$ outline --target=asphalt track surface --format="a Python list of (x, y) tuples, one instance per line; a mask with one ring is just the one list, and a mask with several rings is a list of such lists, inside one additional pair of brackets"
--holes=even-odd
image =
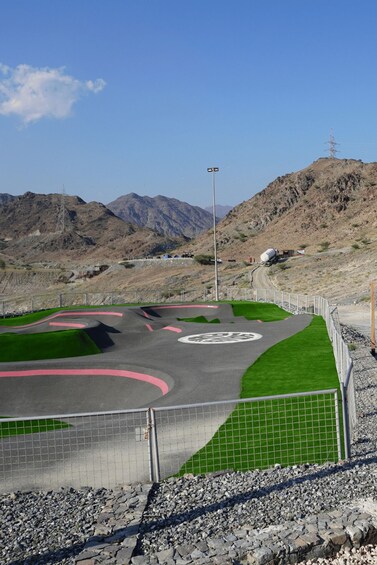
[[(18, 327), (0, 326), (0, 332), (33, 333), (78, 328), (87, 332), (102, 350), (101, 354), (79, 357), (28, 362), (0, 363), (0, 416), (19, 417), (82, 413), (132, 409), (150, 406), (174, 406), (239, 398), (241, 377), (249, 366), (264, 352), (277, 343), (304, 329), (311, 322), (311, 315), (292, 316), (281, 321), (264, 323), (233, 316), (231, 305), (225, 304), (212, 305), (192, 304), (188, 305), (167, 305), (136, 307), (111, 307), (83, 310), (61, 311), (38, 322)], [(239, 332), (243, 337), (247, 333), (260, 334), (257, 340), (224, 343), (229, 332)], [(204, 316), (209, 320), (218, 318), (222, 323), (216, 324), (184, 322), (176, 319)], [(184, 343), (179, 340), (188, 336), (217, 333), (221, 336), (209, 336), (213, 343), (203, 343), (202, 337), (194, 338), (194, 343)]]

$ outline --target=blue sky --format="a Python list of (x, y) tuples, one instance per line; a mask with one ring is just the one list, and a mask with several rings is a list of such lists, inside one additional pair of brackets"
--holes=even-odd
[(206, 167), (217, 166), (221, 169), (216, 177), (217, 203), (234, 205), (248, 199), (279, 175), (295, 171), (328, 154), (326, 143), (333, 129), (340, 157), (377, 161), (377, 33), (377, 3), (372, 0), (120, 0), (0, 0), (0, 192), (22, 194), (28, 190), (39, 193), (62, 192), (105, 203), (130, 192), (152, 196), (160, 194), (204, 207), (211, 204), (211, 179)]

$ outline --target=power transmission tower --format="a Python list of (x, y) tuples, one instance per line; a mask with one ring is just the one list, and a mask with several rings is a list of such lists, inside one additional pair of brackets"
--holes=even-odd
[(63, 186), (59, 210), (58, 214), (57, 227), (57, 232), (60, 233), (64, 233), (65, 231), (65, 219), (66, 215), (65, 196), (66, 196), (64, 184)]
[(328, 150), (330, 159), (331, 158), (336, 158), (336, 153), (337, 155), (338, 151), (336, 148), (339, 144), (336, 142), (334, 136), (333, 131), (331, 128), (329, 140), (325, 143), (328, 144)]

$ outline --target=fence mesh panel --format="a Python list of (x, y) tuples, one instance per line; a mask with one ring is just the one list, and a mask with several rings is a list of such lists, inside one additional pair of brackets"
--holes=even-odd
[(304, 395), (268, 397), (230, 403), (215, 403), (167, 409), (157, 408), (155, 412), (158, 453), (161, 478), (178, 473), (205, 473), (228, 469), (240, 471), (265, 468), (278, 464), (283, 466), (297, 464), (336, 461), (341, 457), (337, 394), (335, 390)]
[(49, 489), (70, 486), (77, 488), (82, 486), (105, 487), (111, 488), (118, 484), (149, 480), (149, 449), (147, 427), (147, 411), (65, 416), (23, 420), (17, 419), (5, 419), (1, 421), (0, 456), (0, 488), (4, 493), (12, 490)]

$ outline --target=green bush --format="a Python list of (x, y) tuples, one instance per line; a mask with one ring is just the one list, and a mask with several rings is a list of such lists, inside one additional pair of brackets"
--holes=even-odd
[(201, 254), (199, 255), (194, 256), (194, 261), (202, 265), (209, 265), (214, 263), (214, 256), (210, 255)]

